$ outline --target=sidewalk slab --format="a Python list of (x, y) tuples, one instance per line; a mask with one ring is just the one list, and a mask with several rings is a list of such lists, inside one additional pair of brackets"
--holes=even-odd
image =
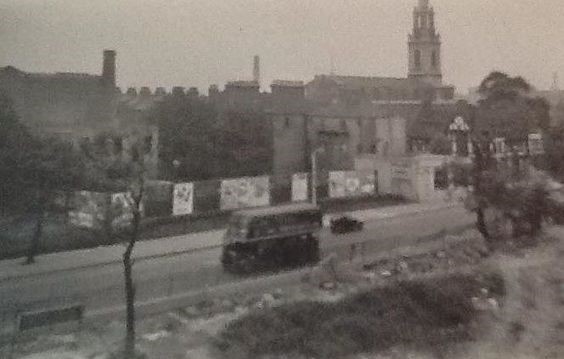
[[(33, 265), (23, 265), (25, 258), (12, 259), (0, 261), (0, 281), (23, 277), (104, 265), (121, 262), (124, 249), (124, 245), (113, 245), (94, 248), (48, 254), (37, 256)], [(179, 254), (185, 252), (201, 250), (207, 248), (221, 246), (224, 230), (214, 230), (212, 231), (200, 232), (171, 237), (140, 241), (136, 244), (133, 257), (137, 259)], [(352, 211), (346, 213), (358, 219), (364, 221), (380, 220), (388, 218), (411, 215), (424, 212), (459, 206), (457, 203), (441, 203), (437, 204), (413, 204)], [(335, 213), (330, 215), (325, 215), (323, 220), (324, 226), (328, 226), (331, 218), (340, 216), (345, 213)]]

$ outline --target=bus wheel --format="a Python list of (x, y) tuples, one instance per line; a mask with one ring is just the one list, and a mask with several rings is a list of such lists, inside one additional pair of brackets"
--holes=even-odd
[(249, 274), (253, 272), (255, 268), (254, 267), (252, 258), (247, 257), (239, 259), (236, 264), (237, 270), (239, 273), (244, 274)]

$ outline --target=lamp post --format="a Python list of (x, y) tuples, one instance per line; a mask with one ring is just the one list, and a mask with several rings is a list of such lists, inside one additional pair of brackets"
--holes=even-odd
[(324, 148), (320, 147), (316, 149), (311, 153), (311, 182), (312, 186), (311, 191), (311, 200), (313, 205), (317, 205), (317, 156), (318, 154), (323, 152), (323, 149)]

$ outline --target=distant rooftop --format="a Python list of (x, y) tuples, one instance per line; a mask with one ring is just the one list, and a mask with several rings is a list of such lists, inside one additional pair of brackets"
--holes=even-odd
[(227, 82), (226, 87), (247, 87), (251, 88), (260, 87), (259, 83), (257, 81), (237, 80), (235, 81), (231, 81)]
[(316, 75), (313, 81), (320, 80), (328, 80), (333, 81), (339, 85), (347, 87), (352, 87), (356, 88), (361, 87), (395, 87), (406, 86), (410, 84), (417, 83), (417, 80), (410, 79), (406, 78), (384, 77), (357, 76), (339, 75)]
[(302, 81), (279, 80), (274, 80), (271, 85), (271, 86), (290, 87), (304, 87), (304, 82)]
[(8, 66), (4, 67), (0, 67), (0, 73), (9, 73), (20, 76), (32, 79), (60, 80), (98, 80), (102, 77), (100, 75), (96, 75), (85, 73), (61, 72), (52, 73), (34, 72), (29, 72), (23, 71), (12, 66)]

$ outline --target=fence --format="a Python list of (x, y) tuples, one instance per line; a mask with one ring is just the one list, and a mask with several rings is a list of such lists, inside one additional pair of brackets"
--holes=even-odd
[[(201, 181), (185, 183), (175, 183), (164, 181), (147, 181), (142, 207), (144, 217), (148, 219), (160, 219), (190, 216), (194, 217), (225, 213), (239, 208), (265, 206), (294, 202), (307, 201), (311, 196), (311, 176), (305, 173), (250, 177)], [(365, 198), (377, 195), (376, 186), (377, 180), (373, 173), (349, 171), (320, 171), (317, 176), (317, 198), (322, 201), (329, 199)], [(75, 194), (73, 209), (69, 213), (70, 222), (79, 227), (95, 229), (102, 229), (108, 222), (108, 218), (117, 216), (128, 217), (116, 212), (116, 205), (112, 205), (115, 194), (80, 191)], [(117, 212), (132, 210), (122, 205)]]

